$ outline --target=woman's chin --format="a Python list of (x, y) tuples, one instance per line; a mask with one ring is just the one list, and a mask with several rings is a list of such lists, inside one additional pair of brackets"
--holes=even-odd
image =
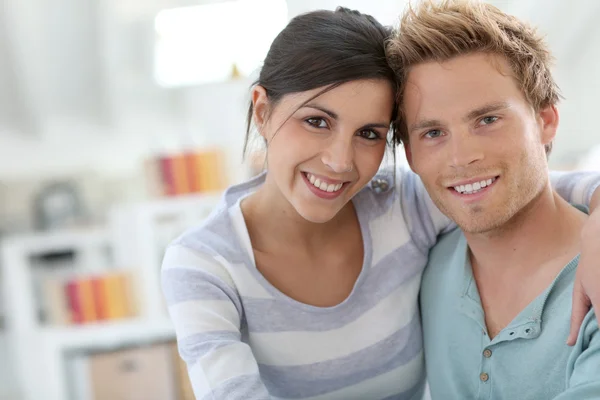
[(340, 210), (339, 208), (319, 206), (315, 205), (310, 206), (296, 207), (298, 214), (307, 221), (313, 223), (326, 223), (330, 221), (338, 214)]

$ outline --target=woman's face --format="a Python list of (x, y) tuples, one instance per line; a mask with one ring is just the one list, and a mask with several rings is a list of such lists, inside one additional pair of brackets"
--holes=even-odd
[(394, 94), (391, 84), (384, 80), (358, 80), (343, 84), (302, 105), (307, 100), (325, 88), (321, 88), (284, 96), (269, 112), (268, 99), (263, 88), (258, 87), (253, 91), (254, 113), (255, 121), (268, 146), (267, 156), (268, 172), (264, 188), (281, 201), (286, 201), (306, 220), (318, 223), (330, 221), (376, 174), (383, 158), (394, 105)]

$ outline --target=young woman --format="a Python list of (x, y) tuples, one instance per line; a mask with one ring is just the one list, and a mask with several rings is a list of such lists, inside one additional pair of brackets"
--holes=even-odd
[[(389, 32), (370, 16), (340, 8), (334, 12), (318, 11), (295, 17), (273, 42), (253, 91), (249, 117), (267, 144), (267, 172), (248, 182), (229, 188), (214, 213), (200, 226), (185, 233), (168, 248), (163, 262), (163, 287), (177, 334), (180, 355), (187, 363), (196, 399), (283, 399), (421, 399), (425, 380), (417, 295), (429, 248), (435, 243), (438, 234), (453, 227), (432, 204), (416, 176), (403, 170), (378, 172), (385, 152), (389, 128), (395, 117), (396, 81), (386, 61), (384, 44)], [(583, 198), (568, 199), (581, 202)]]

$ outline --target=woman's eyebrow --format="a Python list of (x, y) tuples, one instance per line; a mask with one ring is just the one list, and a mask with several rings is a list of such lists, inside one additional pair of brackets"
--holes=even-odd
[(323, 112), (330, 116), (333, 119), (338, 119), (338, 114), (319, 105), (315, 103), (309, 103), (305, 105), (302, 107), (306, 107), (315, 109)]

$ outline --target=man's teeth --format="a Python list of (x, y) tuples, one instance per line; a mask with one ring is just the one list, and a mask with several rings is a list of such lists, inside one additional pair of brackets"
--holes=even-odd
[(462, 194), (473, 194), (478, 192), (482, 189), (486, 187), (491, 185), (496, 179), (497, 178), (491, 178), (493, 179), (484, 180), (471, 184), (456, 186), (454, 188), (456, 191)]
[(316, 187), (323, 191), (330, 192), (334, 192), (340, 190), (343, 185), (343, 183), (333, 184), (327, 184), (326, 182), (322, 181), (314, 176), (314, 175), (307, 173), (307, 177), (311, 184)]

